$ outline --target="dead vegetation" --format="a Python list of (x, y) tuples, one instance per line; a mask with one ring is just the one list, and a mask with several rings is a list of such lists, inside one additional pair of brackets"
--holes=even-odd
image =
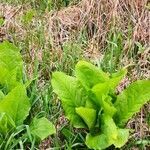
[[(148, 47), (150, 39), (150, 27), (149, 29), (150, 24), (149, 20), (150, 18), (150, 14), (149, 9), (146, 7), (150, 1), (146, 0), (107, 0), (109, 1), (101, 0), (82, 0), (79, 4), (74, 6), (70, 6), (66, 8), (62, 8), (61, 10), (57, 11), (46, 12), (43, 16), (45, 19), (45, 36), (47, 40), (51, 39), (54, 50), (55, 49), (66, 41), (73, 39), (78, 37), (80, 33), (84, 30), (87, 32), (89, 45), (93, 45), (88, 49), (94, 49), (93, 46), (100, 51), (104, 50), (107, 43), (108, 34), (116, 30), (123, 33), (123, 37), (124, 39), (123, 43), (124, 47), (124, 50), (127, 54), (130, 49), (131, 45), (133, 45), (137, 42), (141, 42), (144, 46)], [(4, 4), (1, 4), (0, 7), (1, 12), (1, 16), (5, 18), (4, 27), (1, 27), (1, 30), (14, 30), (14, 32), (19, 34), (24, 35), (24, 30), (19, 19), (18, 18), (28, 10), (29, 10), (28, 6), (18, 6), (16, 7)], [(128, 41), (129, 35), (131, 41)], [(128, 32), (131, 30), (131, 33)]]

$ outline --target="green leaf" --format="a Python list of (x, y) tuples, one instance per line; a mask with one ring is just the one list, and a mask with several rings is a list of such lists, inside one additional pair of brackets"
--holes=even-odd
[(7, 115), (5, 114), (7, 113), (2, 112), (4, 113), (0, 113), (0, 133), (4, 134), (5, 135), (11, 128), (15, 127), (15, 124), (11, 118)]
[(41, 138), (39, 139), (43, 140), (48, 137), (48, 136), (56, 133), (55, 127), (49, 120), (44, 117), (43, 118), (39, 118), (38, 120), (38, 118), (34, 118), (33, 121), (30, 126), (31, 134), (36, 137)]
[[(89, 95), (89, 98), (86, 102), (85, 107), (90, 108), (97, 110), (100, 110), (100, 107), (98, 106), (97, 105), (95, 102), (94, 96), (96, 95), (92, 96), (94, 95)], [(93, 96), (92, 98), (90, 97)]]
[(17, 82), (22, 82), (22, 78), (23, 62), (21, 56), (21, 55), (18, 48), (17, 48), (12, 44), (6, 41), (0, 44), (0, 84), (7, 87), (9, 92), (13, 87), (15, 87), (17, 84)]
[(4, 67), (10, 71), (14, 69), (15, 68), (17, 67), (15, 66), (20, 66), (22, 72), (23, 62), (20, 54), (20, 50), (12, 44), (6, 41), (0, 44), (0, 64), (4, 66)]
[(111, 97), (109, 96), (108, 95), (110, 89), (109, 86), (108, 82), (104, 82), (106, 83), (100, 83), (94, 86), (91, 91), (96, 95), (96, 97), (95, 101), (97, 104), (98, 105), (104, 109), (105, 114), (110, 114), (108, 115), (113, 116), (116, 111), (116, 109), (111, 102)]
[(101, 126), (102, 131), (106, 136), (108, 138), (108, 142), (111, 144), (113, 144), (116, 139), (117, 139), (118, 133), (117, 127), (114, 121), (111, 116), (107, 115), (103, 115), (102, 118), (102, 128)]
[(102, 134), (94, 136), (90, 134), (87, 134), (86, 139), (86, 146), (87, 144), (88, 148), (98, 150), (102, 150), (107, 148), (111, 145), (108, 141), (107, 136), (104, 134)]
[[(106, 96), (108, 95), (109, 91), (109, 86), (108, 82), (104, 82), (106, 83), (100, 83), (95, 85), (91, 90), (98, 98), (98, 99), (102, 99), (103, 96), (107, 97)], [(100, 103), (101, 103), (101, 102), (100, 101)]]
[(127, 129), (118, 129), (115, 123), (111, 117), (107, 115), (103, 115), (102, 118), (102, 123), (101, 121), (102, 125), (101, 130), (102, 133), (97, 135), (88, 134), (86, 138), (86, 145), (91, 149), (101, 149), (99, 150), (105, 149), (112, 145), (112, 144), (117, 148), (119, 148), (123, 146), (128, 140), (129, 134), (129, 130)]
[(6, 134), (8, 130), (8, 124), (7, 117), (5, 113), (0, 113), (0, 133)]
[(4, 93), (0, 90), (0, 100), (1, 100), (5, 97)]
[(5, 93), (8, 93), (10, 91), (20, 83), (22, 83), (22, 79), (19, 79), (18, 81), (18, 77), (16, 76), (18, 76), (17, 72), (18, 74), (18, 69), (17, 68), (11, 71), (5, 70), (5, 68), (2, 68), (0, 65), (0, 83), (3, 87), (5, 90), (4, 89)]
[(84, 121), (87, 125), (90, 130), (95, 124), (96, 122), (96, 116), (97, 118), (96, 112), (97, 111), (91, 108), (79, 107), (77, 109), (76, 107), (76, 112)]
[(55, 93), (58, 95), (62, 102), (63, 107), (65, 111), (65, 113), (67, 117), (75, 127), (79, 128), (86, 127), (85, 123), (82, 120), (78, 115), (76, 112), (75, 108), (77, 107), (84, 106), (87, 99), (86, 91), (84, 89), (81, 85), (79, 81), (77, 81), (77, 79), (73, 77), (68, 76), (63, 73), (59, 72), (54, 72), (52, 76), (52, 85)]
[(111, 101), (112, 101), (112, 98), (109, 96), (108, 96), (104, 99), (102, 99), (102, 104), (105, 114), (107, 114), (112, 117), (116, 112), (117, 111), (115, 107), (114, 106)]
[(86, 89), (90, 89), (91, 88), (95, 85), (99, 83), (101, 83), (105, 82), (109, 79), (108, 75), (101, 70), (97, 67), (85, 61), (79, 61), (76, 66), (75, 71), (76, 76)]
[(16, 125), (21, 125), (28, 115), (30, 109), (30, 105), (29, 100), (27, 96), (25, 87), (23, 85), (19, 85), (16, 87), (10, 92), (0, 101), (0, 113), (5, 113), (12, 118)]
[(118, 95), (117, 99), (115, 103), (115, 106), (117, 110), (117, 112), (114, 118), (115, 118), (116, 122), (121, 126), (124, 126), (125, 124), (134, 114), (138, 112), (143, 105), (150, 100), (150, 80), (140, 80), (133, 83), (119, 95)]
[(129, 129), (118, 129), (118, 135), (116, 140), (115, 140), (114, 144), (116, 148), (120, 148), (124, 145), (126, 145), (124, 144), (128, 141), (129, 135)]
[(120, 81), (124, 78), (127, 73), (127, 70), (126, 69), (122, 69), (117, 72), (112, 74), (109, 81), (109, 85), (112, 90), (116, 90), (115, 89), (118, 85)]

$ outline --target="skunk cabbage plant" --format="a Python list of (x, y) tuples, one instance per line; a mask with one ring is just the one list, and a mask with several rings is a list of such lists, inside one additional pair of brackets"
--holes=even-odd
[(121, 147), (128, 141), (129, 135), (129, 129), (126, 129), (125, 126), (127, 122), (134, 114), (138, 112), (143, 105), (150, 99), (150, 80), (140, 80), (130, 84), (127, 88), (117, 95), (116, 93), (116, 89), (121, 80), (123, 79), (127, 72), (127, 70), (123, 69), (115, 73), (111, 74), (106, 73), (97, 67), (85, 61), (79, 61), (75, 68), (75, 76), (69, 76), (61, 72), (54, 72), (52, 75), (52, 84), (54, 91), (60, 99), (65, 112), (66, 117), (68, 118), (73, 126), (77, 128), (86, 128), (88, 132), (86, 136), (86, 140), (85, 142), (88, 148), (93, 149), (105, 149), (113, 144), (117, 148)]

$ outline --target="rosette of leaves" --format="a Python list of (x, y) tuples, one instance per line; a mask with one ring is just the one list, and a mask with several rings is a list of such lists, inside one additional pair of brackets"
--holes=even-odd
[(122, 147), (128, 140), (129, 136), (129, 129), (126, 129), (125, 126), (127, 122), (135, 113), (139, 111), (142, 106), (150, 99), (150, 80), (140, 80), (133, 83), (119, 94), (120, 95), (115, 94), (116, 88), (121, 80), (126, 75), (127, 71), (126, 69), (122, 69), (116, 73), (110, 74), (104, 72), (97, 67), (87, 62), (83, 61), (79, 61), (75, 69), (75, 77), (67, 75), (61, 72), (54, 72), (52, 76), (52, 84), (54, 91), (59, 97), (61, 100), (66, 116), (70, 121), (73, 126), (77, 128), (84, 128), (88, 129), (89, 133), (87, 133), (85, 142), (89, 149), (105, 149), (112, 145), (118, 148)]
[[(28, 125), (28, 123), (23, 124), (25, 120), (29, 114), (31, 106), (30, 103), (30, 99), (27, 94), (26, 85), (23, 80), (23, 61), (20, 52), (20, 50), (12, 44), (6, 41), (0, 44), (0, 147), (1, 149), (4, 144), (5, 146), (5, 141), (2, 139), (5, 139), (5, 136), (9, 137), (8, 135), (14, 132), (17, 127), (24, 125)], [(55, 133), (55, 128), (53, 124), (45, 118), (44, 117), (42, 118), (35, 118), (32, 120), (30, 120), (31, 124), (29, 126), (30, 131), (33, 136), (38, 138), (42, 140), (48, 136)]]

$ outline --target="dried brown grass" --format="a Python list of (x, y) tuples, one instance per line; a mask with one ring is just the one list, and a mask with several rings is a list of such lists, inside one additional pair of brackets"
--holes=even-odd
[[(46, 44), (51, 41), (52, 48), (54, 51), (58, 49), (62, 49), (63, 42), (74, 40), (79, 37), (79, 36), (84, 29), (87, 33), (88, 45), (86, 49), (87, 56), (92, 55), (95, 57), (100, 55), (99, 50), (101, 53), (106, 49), (108, 36), (111, 32), (115, 32), (117, 31), (123, 33), (123, 52), (127, 55), (134, 46), (136, 42), (141, 42), (145, 47), (146, 51), (149, 57), (150, 27), (149, 29), (150, 23), (150, 14), (149, 10), (145, 7), (148, 3), (148, 0), (106, 0), (108, 1), (102, 0), (82, 0), (78, 5), (70, 6), (61, 10), (57, 11), (46, 12), (43, 16), (44, 17), (43, 21), (45, 22), (45, 32)], [(17, 18), (30, 8), (27, 6), (21, 6), (15, 7), (8, 5), (0, 4), (0, 10), (5, 18), (5, 24), (3, 28), (1, 28), (1, 32), (3, 36), (9, 30), (13, 30), (19, 38), (23, 38), (26, 34), (26, 30), (22, 26), (21, 21)]]
[[(118, 30), (124, 33), (125, 41), (127, 38), (129, 23), (133, 29), (132, 33), (131, 38), (132, 36), (132, 41), (134, 44), (134, 41), (139, 41), (147, 45), (150, 39), (149, 34), (149, 19), (150, 15), (149, 10), (145, 7), (148, 3), (148, 0), (107, 0), (109, 1), (101, 0), (83, 0), (81, 3), (76, 6), (71, 6), (67, 8), (65, 8), (57, 12), (51, 14), (51, 12), (47, 18), (49, 18), (48, 25), (49, 23), (49, 28), (48, 28), (51, 33), (55, 32), (59, 32), (56, 35), (60, 38), (60, 42), (64, 42), (62, 41), (65, 40), (65, 35), (63, 39), (63, 33), (66, 34), (74, 30), (81, 32), (84, 28), (88, 26), (89, 39), (93, 38), (98, 40), (99, 46), (100, 44), (102, 49), (106, 42), (107, 34), (111, 31), (113, 26), (114, 27)], [(93, 29), (94, 27), (95, 31), (94, 33)]]
[[(123, 33), (123, 51), (124, 57), (128, 57), (129, 52), (134, 49), (136, 45), (136, 42), (140, 42), (144, 47), (146, 49), (144, 53), (144, 62), (143, 60), (143, 56), (139, 56), (137, 60), (137, 65), (142, 65), (141, 70), (144, 77), (149, 78), (150, 74), (149, 67), (150, 47), (149, 42), (150, 44), (150, 13), (146, 6), (148, 4), (148, 0), (89, 0), (82, 0), (78, 5), (65, 8), (57, 12), (49, 13), (46, 15), (48, 19), (47, 21), (47, 25), (45, 29), (46, 36), (48, 40), (51, 40), (51, 44), (54, 50), (62, 50), (62, 46), (64, 42), (69, 41), (75, 40), (85, 29), (87, 34), (88, 43), (85, 49), (85, 56), (94, 59), (98, 57), (101, 58), (103, 57), (103, 53), (107, 46), (107, 41), (109, 34), (117, 31)], [(132, 60), (127, 59), (127, 64), (132, 63)]]

